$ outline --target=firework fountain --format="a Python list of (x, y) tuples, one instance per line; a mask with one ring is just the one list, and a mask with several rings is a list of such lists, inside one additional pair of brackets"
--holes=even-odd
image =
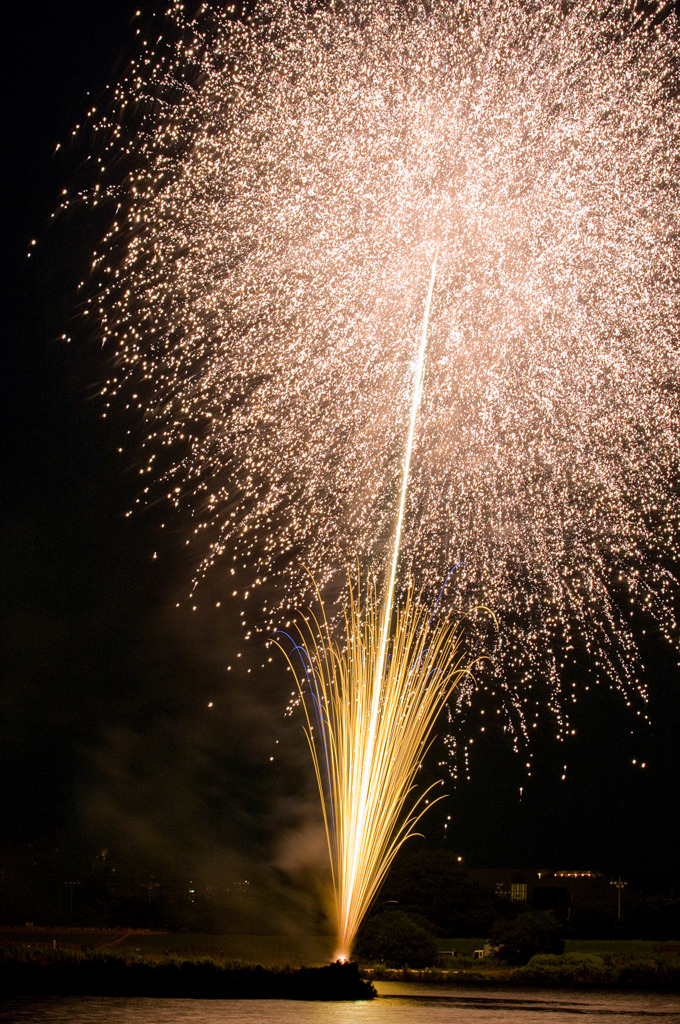
[[(398, 500), (400, 573), (430, 589), (458, 562), (446, 594), (447, 609), (491, 604), (500, 622), (487, 691), (494, 692), (517, 748), (543, 716), (549, 717), (559, 740), (570, 734), (570, 700), (581, 684), (570, 666), (577, 658), (645, 715), (636, 633), (651, 628), (675, 644), (678, 542), (680, 255), (680, 99), (677, 88), (680, 37), (674, 16), (640, 32), (627, 4), (473, 2), (312, 4), (271, 0), (244, 18), (203, 7), (193, 22), (173, 3), (114, 94), (106, 114), (92, 112), (101, 177), (90, 196), (116, 205), (115, 218), (95, 260), (96, 289), (89, 304), (115, 365), (101, 393), (107, 406), (124, 400), (144, 416), (140, 503), (161, 497), (191, 515), (197, 579), (218, 565), (250, 623), (271, 629), (310, 595), (309, 576), (332, 588), (348, 563), (384, 564)], [(416, 425), (411, 400), (411, 341), (422, 318), (422, 289), (438, 247), (436, 312), (429, 322), (427, 376)], [(453, 697), (460, 724), (450, 742), (453, 771), (465, 770), (475, 699), (464, 679)], [(411, 485), (400, 470), (407, 435)], [(381, 640), (383, 676), (392, 671)], [(121, 183), (121, 161), (132, 168)]]

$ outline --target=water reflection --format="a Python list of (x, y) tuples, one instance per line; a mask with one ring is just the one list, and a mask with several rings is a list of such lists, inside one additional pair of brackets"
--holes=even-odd
[(609, 1024), (642, 1021), (652, 1024), (677, 1024), (680, 1019), (680, 994), (539, 992), (532, 990), (445, 989), (440, 987), (399, 983), (377, 983), (381, 998), (369, 1003), (309, 1003), (280, 1000), (189, 1000), (79, 997), (46, 999), (18, 998), (0, 1004), (0, 1024)]

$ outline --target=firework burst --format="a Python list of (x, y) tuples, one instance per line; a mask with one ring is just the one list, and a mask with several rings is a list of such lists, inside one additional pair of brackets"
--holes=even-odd
[[(427, 364), (401, 548), (402, 572), (427, 587), (461, 561), (447, 592), (452, 608), (490, 604), (500, 619), (493, 669), (517, 743), (545, 711), (565, 736), (577, 654), (645, 713), (634, 628), (649, 626), (676, 642), (679, 409), (680, 101), (676, 84), (680, 42), (674, 17), (646, 32), (632, 32), (626, 5), (503, 2), (316, 4), (290, 2), (261, 3), (248, 19), (204, 7), (192, 22), (175, 3), (114, 94), (107, 114), (96, 114), (101, 178), (91, 196), (117, 202), (113, 224), (94, 261), (98, 285), (89, 305), (115, 365), (103, 401), (137, 407), (147, 426), (139, 466), (141, 502), (162, 496), (191, 515), (197, 575), (229, 566), (249, 617), (270, 628), (309, 591), (301, 560), (323, 586), (358, 559), (382, 567), (392, 533), (409, 404), (412, 346), (433, 251), (439, 249)], [(113, 180), (122, 157), (132, 169), (121, 185)]]

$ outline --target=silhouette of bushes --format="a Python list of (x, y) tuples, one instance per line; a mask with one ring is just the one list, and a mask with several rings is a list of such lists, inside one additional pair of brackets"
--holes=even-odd
[(610, 986), (620, 988), (655, 989), (680, 989), (680, 957), (656, 956), (652, 957), (624, 956), (613, 954), (594, 955), (590, 954), (568, 953), (563, 955), (536, 954), (526, 966), (517, 968), (512, 974), (512, 982), (523, 985), (532, 985), (566, 987)]
[(0, 990), (5, 994), (20, 993), (60, 995), (141, 996), (184, 998), (249, 998), (317, 1000), (352, 1000), (374, 998), (375, 991), (370, 983), (362, 980), (355, 964), (332, 964), (318, 968), (270, 968), (233, 961), (219, 962), (208, 958), (196, 960), (166, 958), (158, 960), (113, 954), (109, 952), (80, 952), (47, 948), (30, 948), (6, 947), (0, 951)]

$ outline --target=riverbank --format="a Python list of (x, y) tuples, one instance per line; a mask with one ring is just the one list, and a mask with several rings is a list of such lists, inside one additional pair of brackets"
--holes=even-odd
[(222, 962), (210, 959), (185, 960), (168, 957), (157, 959), (119, 954), (111, 951), (84, 952), (36, 946), (32, 947), (6, 947), (0, 951), (0, 992), (4, 997), (20, 995), (68, 995), (218, 999), (272, 999), (338, 1001), (368, 1000), (375, 997), (376, 992), (371, 982), (361, 977), (356, 965), (335, 963), (320, 967), (267, 967), (236, 962)]
[(680, 992), (680, 943), (622, 940), (568, 942), (566, 952), (558, 956), (539, 955), (524, 967), (513, 968), (493, 958), (475, 959), (471, 952), (483, 943), (478, 939), (446, 941), (447, 953), (442, 949), (438, 967), (421, 970), (392, 970), (379, 965), (343, 967), (345, 974), (334, 975), (335, 965), (328, 965), (330, 940), (324, 936), (200, 935), (129, 929), (54, 929), (34, 927), (0, 928), (0, 992), (35, 991), (75, 992), (97, 994), (182, 994), (218, 998), (364, 999), (373, 995), (357, 987), (357, 981), (421, 983), (443, 987), (489, 989), (495, 987), (512, 988)]
[(680, 991), (680, 955), (673, 952), (645, 956), (611, 953), (596, 954), (568, 953), (557, 955), (542, 954), (534, 956), (526, 966), (512, 968), (493, 961), (445, 969), (435, 968), (398, 970), (377, 966), (363, 970), (362, 975), (372, 981), (407, 982), (434, 985), (478, 987), (505, 987), (579, 989), (611, 989), (653, 991)]

